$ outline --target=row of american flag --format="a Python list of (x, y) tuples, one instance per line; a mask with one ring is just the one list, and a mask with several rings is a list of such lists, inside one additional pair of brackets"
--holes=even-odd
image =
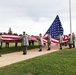
[[(59, 33), (63, 36), (63, 42), (66, 42), (68, 38), (68, 35), (63, 35), (64, 30), (61, 23), (58, 15), (57, 15), (55, 19), (52, 24), (43, 36), (43, 37), (47, 37), (46, 36), (49, 31), (52, 38), (51, 41), (51, 43), (58, 44), (59, 42), (57, 38)], [(13, 35), (11, 35), (7, 34), (9, 35), (6, 34), (4, 35), (2, 35), (2, 40), (20, 40), (21, 38), (21, 36)], [(37, 41), (37, 38), (36, 40), (37, 36), (30, 36), (29, 40), (32, 40)], [(43, 42), (46, 43), (47, 41), (47, 39), (45, 38), (43, 38)]]

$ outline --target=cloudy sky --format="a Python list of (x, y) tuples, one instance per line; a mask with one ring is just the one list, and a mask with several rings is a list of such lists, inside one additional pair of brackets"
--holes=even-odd
[[(69, 14), (69, 0), (0, 0), (0, 32), (8, 32), (9, 27), (11, 27), (11, 28), (14, 34), (15, 33), (22, 34), (22, 33), (24, 30), (27, 34), (32, 35), (38, 35), (40, 33), (44, 34), (46, 31), (50, 26), (54, 20), (57, 14), (58, 15), (59, 15), (62, 25), (64, 29), (64, 34), (68, 34), (70, 33), (70, 29)], [(75, 32), (76, 34), (75, 24), (76, 26), (76, 0), (71, 0), (72, 16), (72, 32)]]

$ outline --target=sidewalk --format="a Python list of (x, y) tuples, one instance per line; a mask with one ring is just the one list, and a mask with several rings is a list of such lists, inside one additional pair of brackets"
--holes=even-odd
[(7, 54), (3, 54), (1, 58), (0, 56), (0, 67), (1, 67), (12, 64), (12, 63), (21, 62), (19, 61), (25, 60), (36, 57), (42, 55), (56, 51), (58, 51), (59, 47), (57, 46), (52, 46), (51, 50), (52, 49), (53, 50), (47, 51), (46, 49), (48, 48), (46, 47), (45, 46), (41, 52), (38, 52), (38, 48), (36, 49), (29, 50), (27, 51), (27, 55), (22, 55), (22, 51), (18, 52), (11, 53)]

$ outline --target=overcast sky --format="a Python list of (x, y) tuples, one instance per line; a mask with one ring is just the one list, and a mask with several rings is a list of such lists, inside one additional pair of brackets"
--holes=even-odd
[[(32, 35), (38, 35), (40, 33), (44, 34), (50, 26), (54, 20), (57, 14), (58, 16), (59, 14), (59, 17), (61, 21), (62, 25), (64, 29), (64, 34), (69, 34), (70, 32), (69, 12), (69, 0), (0, 0), (0, 32), (8, 32), (9, 27), (11, 27), (11, 28), (14, 34), (15, 33), (22, 34), (24, 30), (27, 34)], [(76, 0), (71, 0), (72, 16), (72, 32), (75, 32), (76, 34), (76, 27), (75, 29), (76, 21)]]

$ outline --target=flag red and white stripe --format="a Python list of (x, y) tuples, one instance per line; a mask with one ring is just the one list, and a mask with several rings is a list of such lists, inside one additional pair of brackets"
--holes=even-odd
[[(58, 44), (59, 43), (58, 39), (52, 38), (51, 39), (51, 43), (54, 44)], [(62, 43), (63, 41), (63, 43), (68, 41), (68, 35), (64, 35), (62, 36), (63, 40)], [(47, 43), (47, 37), (46, 39), (47, 34), (45, 34), (43, 40), (44, 43)]]
[(31, 36), (30, 35), (29, 40), (32, 40), (37, 41), (37, 36)]
[(4, 34), (3, 36), (2, 34), (2, 40), (20, 40), (21, 38), (21, 36), (15, 35)]
[[(3, 36), (2, 34), (2, 40), (20, 40), (21, 38), (21, 36), (15, 35), (4, 34)], [(51, 41), (52, 44), (58, 44), (60, 42), (56, 39), (52, 38)], [(39, 36), (31, 36), (30, 35), (29, 40), (32, 40), (37, 41), (37, 37)], [(66, 42), (68, 38), (68, 36), (67, 35), (63, 35), (63, 42)], [(44, 43), (47, 43), (47, 40), (46, 35), (48, 34), (44, 35), (43, 40)]]
[[(4, 34), (4, 36), (3, 34), (1, 39), (4, 40), (20, 40), (21, 38), (21, 36), (15, 35)], [(29, 40), (32, 40), (37, 41), (36, 37), (37, 39), (37, 36), (31, 36), (30, 35)]]

